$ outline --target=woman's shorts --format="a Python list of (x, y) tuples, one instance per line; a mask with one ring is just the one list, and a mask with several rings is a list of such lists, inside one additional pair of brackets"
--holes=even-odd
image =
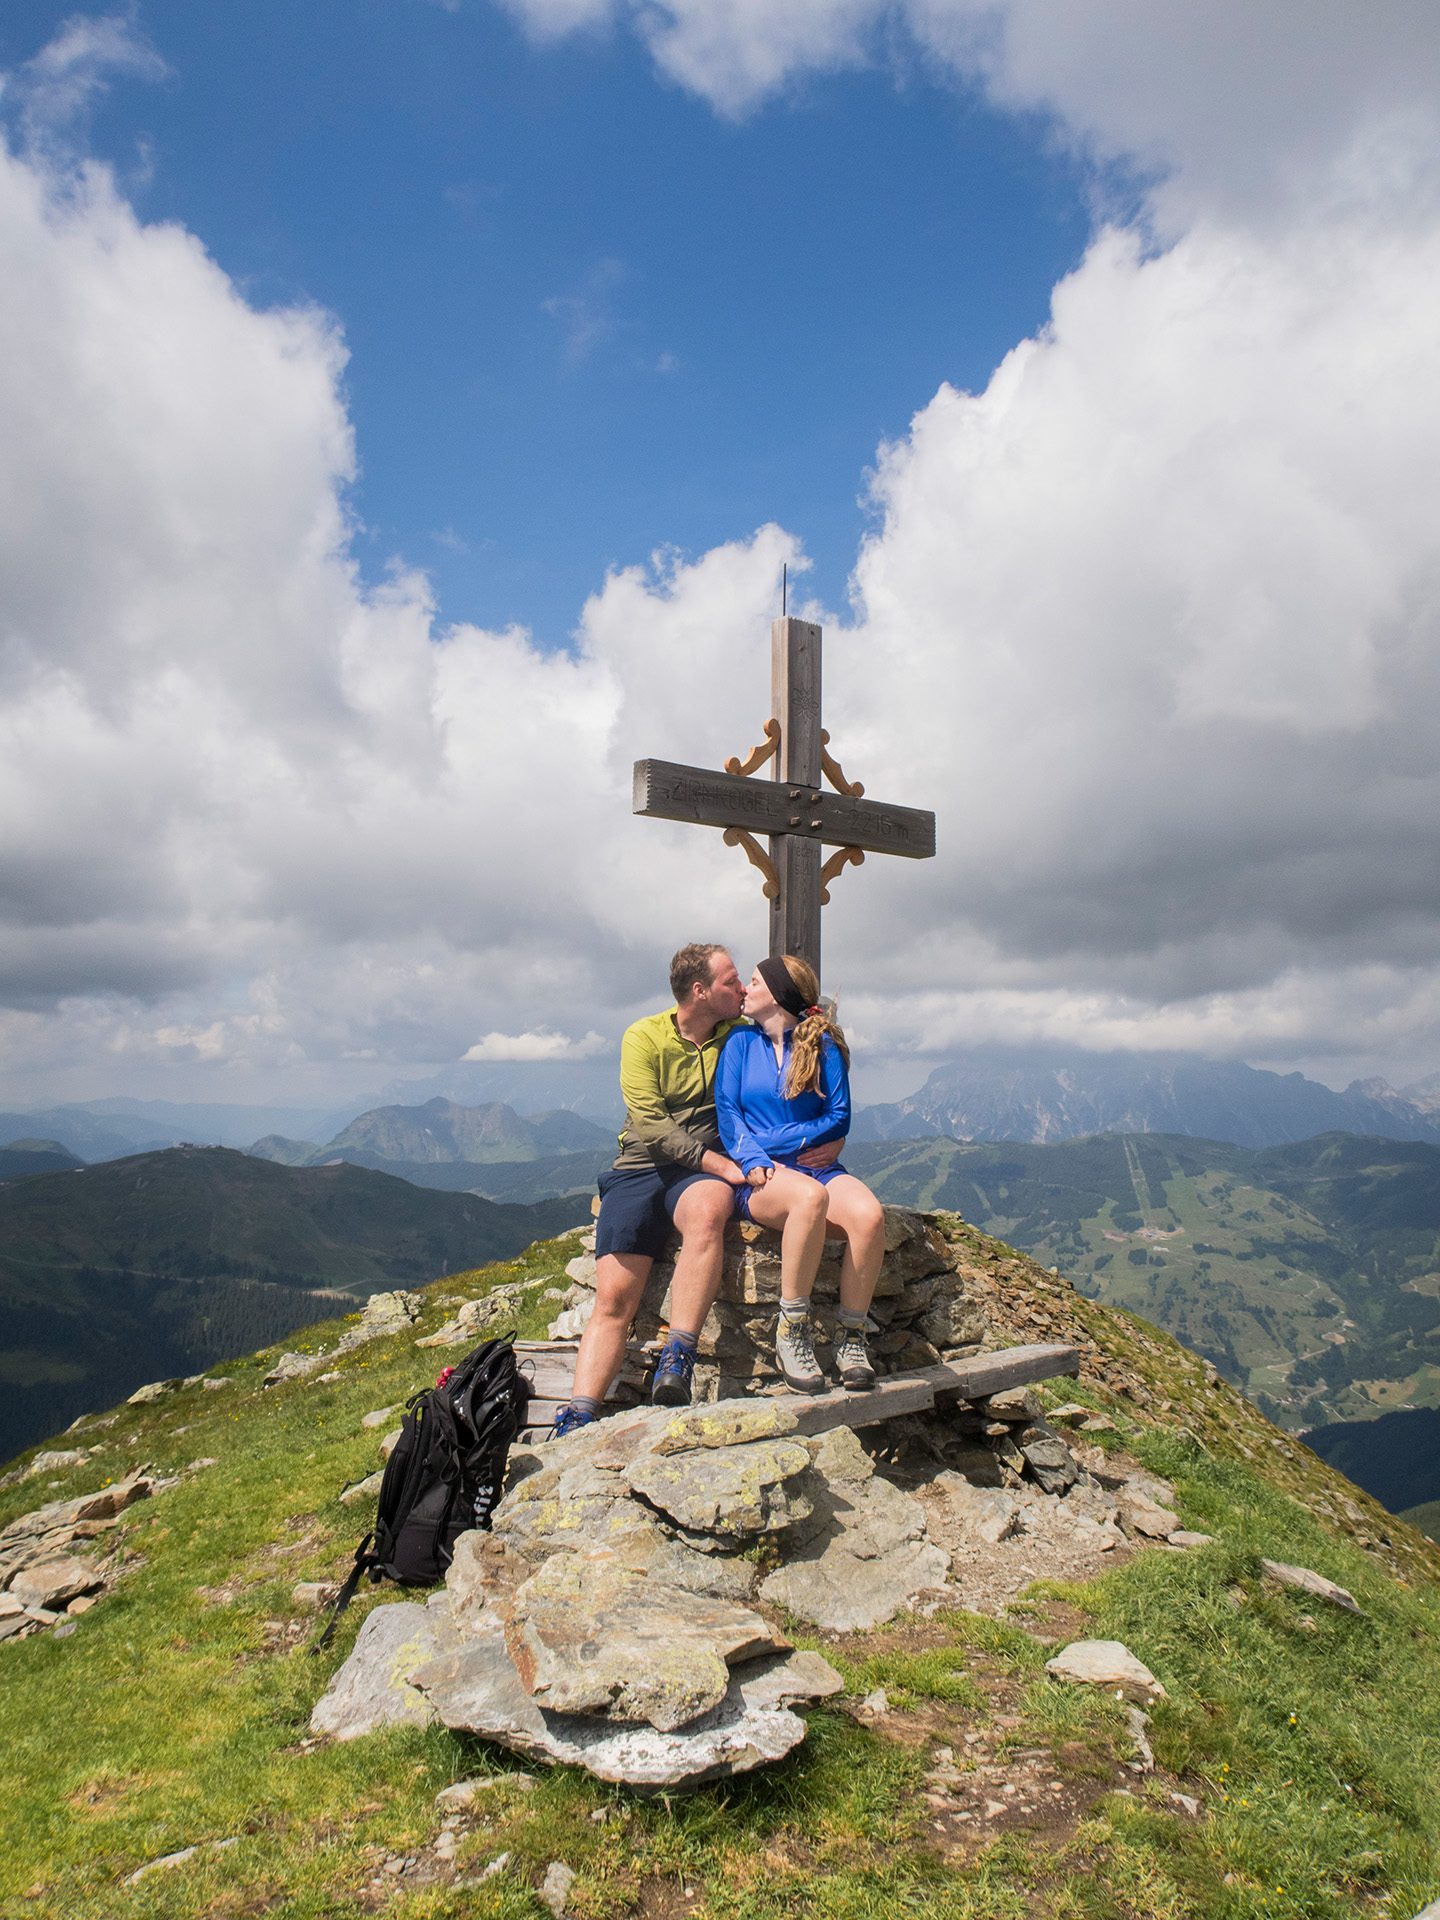
[[(823, 1168), (810, 1168), (777, 1162), (776, 1165), (786, 1165), (786, 1170), (804, 1174), (825, 1186), (848, 1171), (839, 1162)], [(747, 1185), (736, 1189), (735, 1210), (739, 1217), (750, 1221), (750, 1197), (756, 1190)]]

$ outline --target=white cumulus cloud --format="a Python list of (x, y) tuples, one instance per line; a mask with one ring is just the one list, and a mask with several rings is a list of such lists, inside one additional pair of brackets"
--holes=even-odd
[(593, 1029), (577, 1040), (564, 1033), (542, 1028), (530, 1032), (515, 1034), (491, 1032), (469, 1048), (461, 1058), (466, 1062), (531, 1062), (590, 1059), (606, 1051), (612, 1044)]

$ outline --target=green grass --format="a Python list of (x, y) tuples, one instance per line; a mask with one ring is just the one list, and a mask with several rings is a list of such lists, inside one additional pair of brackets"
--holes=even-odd
[(1423, 1503), (1407, 1510), (1399, 1516), (1432, 1539), (1440, 1543), (1440, 1499)]
[[(433, 1795), (452, 1779), (517, 1771), (514, 1757), (439, 1729), (305, 1747), (310, 1711), (378, 1596), (359, 1599), (325, 1657), (288, 1636), (295, 1581), (339, 1576), (369, 1516), (336, 1496), (377, 1464), (379, 1431), (360, 1428), (364, 1412), (401, 1401), (454, 1355), (413, 1347), (458, 1300), (504, 1280), (526, 1288), (516, 1325), (534, 1334), (548, 1318), (573, 1238), (432, 1288), (421, 1325), (347, 1356), (340, 1381), (260, 1388), (267, 1355), (220, 1369), (236, 1383), (222, 1393), (182, 1392), (79, 1437), (105, 1450), (54, 1485), (0, 1488), (0, 1519), (148, 1461), (180, 1483), (124, 1517), (131, 1571), (69, 1637), (0, 1646), (0, 1724), (7, 1792), (0, 1828), (0, 1914), (44, 1920), (189, 1920), (200, 1915), (345, 1920), (379, 1909), (396, 1920), (546, 1920), (535, 1891), (552, 1859), (578, 1871), (569, 1906), (576, 1920), (689, 1913), (726, 1920), (1253, 1920), (1409, 1917), (1440, 1889), (1440, 1599), (1428, 1574), (1404, 1584), (1312, 1509), (1344, 1484), (1296, 1447), (1267, 1454), (1265, 1423), (1226, 1394), (1201, 1416), (1196, 1363), (1140, 1325), (1077, 1302), (1110, 1351), (1180, 1411), (1141, 1416), (1085, 1383), (1072, 1396), (1108, 1406), (1152, 1469), (1175, 1479), (1186, 1520), (1217, 1535), (1217, 1545), (1191, 1554), (1150, 1552), (1086, 1588), (1043, 1593), (1009, 1621), (955, 1612), (828, 1648), (847, 1681), (846, 1699), (812, 1714), (806, 1744), (780, 1765), (668, 1799), (634, 1795), (568, 1769), (541, 1770), (533, 1793), (498, 1787), (458, 1855), (468, 1872), (507, 1852), (510, 1867), (474, 1892), (387, 1881), (383, 1901), (366, 1890), (385, 1856), (420, 1851), (439, 1829)], [(973, 1728), (999, 1753), (1050, 1752), (1057, 1775), (1095, 1803), (1064, 1831), (985, 1834), (958, 1851), (937, 1840), (921, 1788), (933, 1745)], [(1187, 1821), (1143, 1779), (1114, 1770), (1131, 1748), (1118, 1702), (1044, 1677), (1046, 1610), (1056, 1602), (1090, 1634), (1124, 1639), (1170, 1690), (1150, 1729), (1158, 1758), (1206, 1808)], [(1314, 1566), (1350, 1588), (1367, 1612), (1361, 1621), (1266, 1587), (1257, 1576), (1261, 1554)], [(907, 1743), (856, 1723), (846, 1708), (878, 1686), (921, 1731)], [(157, 1856), (196, 1844), (196, 1859), (125, 1888), (124, 1877)], [(1177, 1421), (1251, 1449), (1255, 1462), (1178, 1436)], [(334, 1325), (298, 1338), (301, 1349), (334, 1340)], [(1132, 1783), (1134, 1800), (1106, 1790), (1116, 1778)]]

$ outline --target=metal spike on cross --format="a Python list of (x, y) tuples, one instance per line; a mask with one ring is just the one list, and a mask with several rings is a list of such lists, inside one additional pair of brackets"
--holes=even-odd
[[(821, 726), (821, 627), (785, 616), (772, 622), (772, 717), (764, 724), (764, 741), (743, 759), (732, 756), (721, 773), (648, 758), (634, 765), (633, 812), (722, 829), (726, 844), (741, 846), (762, 875), (764, 894), (770, 904), (770, 954), (796, 954), (821, 972), (821, 907), (829, 901), (829, 885), (847, 863), (861, 864), (867, 851), (913, 858), (934, 857), (936, 816), (931, 812), (865, 800), (863, 785), (848, 780), (829, 748), (829, 735)], [(774, 762), (769, 781), (753, 778), (761, 767)], [(839, 849), (822, 863), (821, 850), (826, 845)], [(834, 792), (823, 791), (821, 779), (828, 779)], [(760, 836), (768, 838), (768, 853), (760, 846)]]

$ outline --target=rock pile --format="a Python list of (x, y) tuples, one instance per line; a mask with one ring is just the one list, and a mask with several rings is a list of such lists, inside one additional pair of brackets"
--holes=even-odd
[(0, 1641), (22, 1637), (50, 1629), (94, 1605), (107, 1581), (109, 1565), (72, 1551), (77, 1546), (97, 1540), (113, 1528), (124, 1509), (153, 1492), (155, 1482), (139, 1471), (114, 1484), (75, 1498), (50, 1502), (14, 1520), (0, 1532)]
[[(313, 1730), (345, 1738), (385, 1723), (435, 1717), (539, 1759), (576, 1762), (605, 1779), (652, 1787), (679, 1785), (746, 1770), (790, 1751), (805, 1731), (792, 1707), (842, 1690), (842, 1680), (818, 1655), (794, 1652), (787, 1637), (749, 1604), (772, 1576), (781, 1545), (816, 1557), (856, 1519), (874, 1520), (863, 1484), (874, 1470), (849, 1431), (801, 1440), (792, 1406), (769, 1400), (620, 1415), (513, 1460), (518, 1478), (496, 1511), (492, 1531), (461, 1536), (444, 1593), (424, 1607), (405, 1602), (375, 1610), (311, 1721)], [(944, 1556), (913, 1556), (892, 1571), (888, 1611), (903, 1605), (913, 1587), (943, 1576)], [(845, 1486), (824, 1465), (847, 1445), (857, 1456)], [(891, 1499), (914, 1509), (890, 1534), (923, 1533), (920, 1509), (890, 1488)]]
[[(871, 1313), (871, 1354), (881, 1375), (933, 1365), (942, 1356), (973, 1350), (991, 1330), (983, 1301), (957, 1267), (953, 1253), (925, 1215), (909, 1209), (888, 1206), (886, 1210), (886, 1256)], [(723, 1399), (780, 1384), (772, 1353), (780, 1290), (779, 1236), (754, 1226), (738, 1225), (730, 1229), (720, 1294), (703, 1330), (695, 1377), (698, 1398)], [(584, 1251), (566, 1268), (572, 1286), (550, 1331), (551, 1338), (574, 1338), (593, 1310), (596, 1275), (594, 1252)], [(656, 1341), (668, 1319), (673, 1256), (656, 1260), (635, 1323), (640, 1342)], [(833, 1338), (842, 1242), (828, 1241), (814, 1292), (820, 1357)]]
[[(868, 1630), (914, 1605), (975, 1604), (977, 1568), (995, 1577), (982, 1599), (1003, 1603), (1040, 1572), (1080, 1578), (1102, 1565), (1097, 1557), (1131, 1541), (1121, 1490), (1106, 1490), (1041, 1419), (1034, 1396), (1020, 1391), (931, 1414), (931, 1445), (948, 1441), (981, 1483), (952, 1465), (908, 1491), (878, 1472), (872, 1455), (848, 1426), (805, 1434), (805, 1401), (777, 1395), (621, 1413), (513, 1458), (511, 1483), (488, 1532), (461, 1535), (443, 1595), (376, 1608), (311, 1720), (313, 1731), (347, 1739), (381, 1725), (437, 1719), (537, 1759), (579, 1763), (603, 1778), (652, 1787), (688, 1784), (776, 1759), (804, 1737), (794, 1706), (840, 1690), (840, 1679), (818, 1655), (797, 1653), (775, 1622), (782, 1614), (830, 1631)], [(1170, 1491), (1142, 1476), (1136, 1497)]]
[(372, 1340), (402, 1331), (421, 1317), (425, 1303), (418, 1294), (401, 1289), (369, 1295), (358, 1324), (347, 1331), (333, 1347), (310, 1354), (287, 1352), (281, 1354), (264, 1378), (263, 1385), (269, 1387), (318, 1373), (327, 1363)]
[(434, 1333), (416, 1340), (416, 1346), (426, 1348), (462, 1345), (473, 1345), (489, 1331), (497, 1331), (511, 1320), (526, 1298), (525, 1287), (518, 1282), (494, 1287), (487, 1294), (462, 1302), (456, 1312)]

